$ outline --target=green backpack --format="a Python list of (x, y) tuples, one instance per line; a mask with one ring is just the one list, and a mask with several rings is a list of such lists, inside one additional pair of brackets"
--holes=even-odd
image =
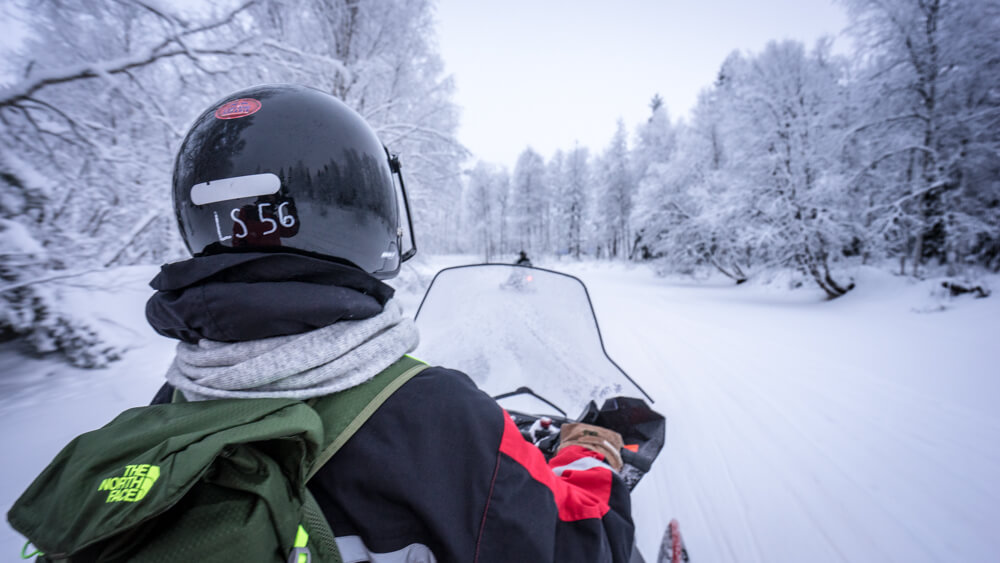
[(68, 562), (267, 561), (295, 563), (341, 561), (334, 537), (306, 483), (324, 465), (397, 388), (428, 366), (407, 355), (363, 385), (306, 402), (292, 399), (240, 399), (174, 403), (129, 409), (100, 429), (80, 435), (67, 445), (19, 498), (8, 514), (9, 523), (35, 546), (37, 561)]

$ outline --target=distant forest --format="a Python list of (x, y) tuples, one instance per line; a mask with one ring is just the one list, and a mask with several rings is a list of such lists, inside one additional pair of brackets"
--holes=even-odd
[(662, 272), (685, 273), (719, 272), (738, 282), (758, 273), (791, 269), (835, 298), (853, 286), (844, 266), (853, 263), (886, 264), (906, 275), (921, 276), (926, 268), (958, 276), (980, 268), (1000, 272), (1000, 3), (971, 0), (848, 0), (849, 32), (859, 52), (850, 57), (833, 55), (827, 39), (809, 48), (795, 41), (774, 42), (758, 53), (734, 52), (722, 62), (714, 83), (703, 90), (689, 120), (672, 120), (659, 95), (651, 98), (649, 119), (630, 132), (622, 122), (604, 151), (596, 155), (581, 147), (570, 147), (546, 159), (529, 148), (521, 154), (513, 171), (481, 162), (468, 174), (465, 232), (475, 233), (475, 249), (488, 257), (524, 250), (537, 253), (655, 261)]
[(183, 259), (169, 196), (173, 158), (186, 129), (201, 110), (231, 91), (264, 82), (296, 82), (331, 92), (364, 116), (403, 163), (421, 252), (472, 252), (487, 260), (506, 259), (521, 249), (534, 256), (650, 261), (663, 273), (702, 275), (718, 272), (739, 282), (759, 274), (789, 271), (835, 298), (851, 290), (850, 265), (868, 262), (917, 277), (931, 271), (974, 276), (977, 271), (1000, 271), (1000, 4), (991, 0), (844, 0), (856, 54), (834, 55), (827, 40), (809, 47), (793, 41), (774, 42), (758, 53), (734, 52), (721, 63), (715, 82), (704, 89), (689, 119), (673, 120), (659, 95), (651, 94), (649, 119), (630, 128), (622, 122), (602, 153), (575, 146), (545, 157), (526, 147), (513, 170), (475, 160), (455, 138), (459, 112), (452, 98), (453, 84), (436, 49), (432, 0), (253, 0), (212, 3), (181, 10), (153, 1), (94, 0), (86, 3), (11, 0), (1, 15), (25, 28), (28, 39), (2, 56), (18, 74), (0, 93), (0, 339), (23, 338), (38, 352), (63, 351), (77, 365), (103, 365), (114, 355), (103, 352), (88, 322), (63, 309), (53, 281), (101, 268)]

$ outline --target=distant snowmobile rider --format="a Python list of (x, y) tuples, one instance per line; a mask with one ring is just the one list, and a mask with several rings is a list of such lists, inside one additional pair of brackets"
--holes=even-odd
[[(173, 179), (174, 204), (182, 237), (194, 258), (164, 266), (151, 284), (157, 291), (146, 306), (149, 322), (160, 334), (179, 340), (175, 359), (154, 402), (169, 402), (175, 388), (189, 401), (268, 397), (310, 399), (361, 385), (396, 362), (419, 342), (415, 326), (393, 298), (394, 290), (381, 281), (396, 276), (402, 262), (415, 254), (399, 160), (388, 152), (367, 122), (343, 103), (322, 91), (294, 85), (265, 85), (234, 92), (199, 116), (179, 148)], [(615, 471), (621, 468), (619, 435), (599, 428), (567, 434), (559, 453), (547, 464), (539, 450), (524, 440), (506, 413), (464, 373), (430, 366), (397, 389), (308, 483), (332, 529), (343, 561), (543, 562), (628, 561), (634, 544), (628, 489)], [(523, 251), (517, 264), (530, 262)]]
[(530, 259), (526, 254), (524, 250), (521, 250), (519, 256), (514, 265), (531, 267), (532, 263)]

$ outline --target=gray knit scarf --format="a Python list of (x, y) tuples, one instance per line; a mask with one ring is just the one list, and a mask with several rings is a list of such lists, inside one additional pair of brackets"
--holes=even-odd
[(175, 358), (166, 375), (167, 380), (189, 400), (228, 398), (289, 398), (304, 399), (329, 394), (358, 385), (370, 379), (416, 347), (419, 338), (413, 320), (403, 316), (401, 307), (391, 299), (380, 314), (364, 320), (338, 322), (322, 328), (301, 334), (232, 343), (201, 339), (197, 345), (182, 342), (178, 344)]

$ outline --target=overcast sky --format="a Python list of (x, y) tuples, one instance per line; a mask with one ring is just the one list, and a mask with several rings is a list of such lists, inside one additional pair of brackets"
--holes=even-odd
[[(699, 91), (713, 82), (721, 62), (734, 49), (757, 52), (770, 40), (792, 38), (812, 46), (821, 35), (839, 36), (847, 20), (843, 8), (832, 0), (527, 0), (476, 2), (467, 0), (437, 0), (438, 44), (448, 72), (453, 75), (457, 86), (455, 101), (463, 108), (459, 138), (478, 158), (512, 167), (519, 153), (529, 145), (548, 159), (556, 149), (571, 149), (576, 142), (600, 152), (609, 142), (620, 116), (630, 131), (648, 116), (648, 102), (655, 92), (662, 96), (672, 117), (685, 117), (694, 105)], [(0, 45), (19, 42), (20, 29), (10, 21), (8, 4), (0, 0)], [(12, 78), (0, 60), (0, 84)], [(846, 50), (846, 39), (837, 38), (838, 50)]]
[[(459, 138), (477, 157), (512, 167), (519, 153), (529, 144), (547, 159), (558, 149), (571, 149), (576, 142), (598, 152), (608, 144), (620, 116), (630, 131), (648, 116), (648, 100), (657, 92), (663, 97), (672, 117), (686, 116), (695, 103), (699, 91), (712, 83), (724, 58), (734, 49), (757, 52), (770, 40), (797, 39), (811, 47), (821, 35), (839, 36), (847, 20), (843, 7), (830, 0), (586, 0), (505, 0), (501, 2), (470, 2), (466, 0), (439, 0), (437, 15), (440, 52), (457, 85), (456, 101), (463, 109)], [(846, 49), (846, 39), (837, 38), (837, 50)]]

